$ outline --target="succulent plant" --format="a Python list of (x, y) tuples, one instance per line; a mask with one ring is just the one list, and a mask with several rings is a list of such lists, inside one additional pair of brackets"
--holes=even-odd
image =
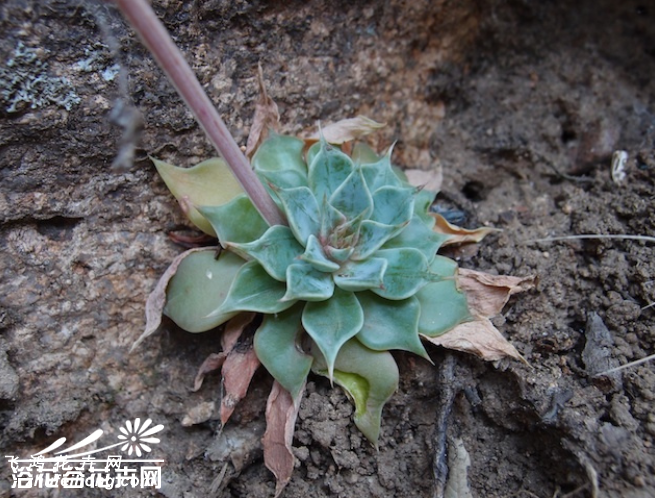
[[(212, 330), (242, 312), (257, 312), (265, 316), (254, 337), (255, 354), (270, 373), (296, 399), (310, 371), (325, 375), (348, 391), (356, 406), (355, 423), (368, 439), (376, 443), (380, 429), (381, 408), (396, 389), (399, 373), (389, 350), (406, 350), (428, 358), (420, 336), (436, 337), (471, 317), (464, 294), (456, 287), (454, 261), (436, 254), (441, 244), (449, 237), (433, 231), (435, 218), (428, 213), (436, 193), (411, 186), (402, 173), (391, 164), (390, 152), (380, 157), (362, 143), (355, 145), (350, 156), (324, 138), (305, 150), (305, 142), (298, 138), (273, 134), (257, 149), (251, 164), (288, 220), (290, 226), (268, 226), (245, 194), (238, 194), (224, 205), (198, 205), (198, 200), (190, 199), (187, 210), (191, 219), (203, 230), (216, 235), (225, 251), (216, 258), (213, 251), (192, 252), (179, 265), (168, 285), (164, 313), (188, 332)], [(217, 160), (196, 166), (197, 184), (206, 186), (207, 174), (197, 174), (211, 165), (221, 166)], [(157, 166), (174, 189), (179, 188), (169, 179), (174, 167), (158, 161)], [(207, 189), (195, 189), (195, 198)], [(200, 199), (200, 204), (210, 202), (210, 198)]]

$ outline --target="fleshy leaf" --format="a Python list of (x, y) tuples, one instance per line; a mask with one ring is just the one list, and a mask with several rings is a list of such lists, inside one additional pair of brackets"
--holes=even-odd
[(330, 204), (348, 219), (353, 219), (359, 217), (367, 218), (373, 209), (373, 199), (369, 192), (363, 177), (359, 170), (354, 170), (332, 195), (329, 199)]
[(318, 152), (309, 164), (309, 171), (308, 176), (309, 186), (314, 193), (319, 204), (323, 202), (323, 198), (329, 199), (332, 195), (345, 181), (354, 169), (354, 165), (351, 159), (345, 154), (337, 148), (329, 145), (322, 141)]
[(188, 254), (180, 263), (175, 274), (168, 284), (166, 305), (163, 312), (172, 319), (178, 326), (190, 332), (201, 332), (209, 330), (223, 323), (236, 315), (236, 311), (217, 312), (226, 299), (228, 288), (244, 264), (244, 260), (233, 254), (224, 250), (216, 259), (216, 248), (211, 248)]
[(437, 256), (430, 266), (430, 271), (445, 278), (440, 281), (430, 282), (415, 294), (421, 305), (421, 313), (419, 321), (419, 334), (428, 337), (436, 337), (448, 331), (458, 324), (473, 319), (472, 315), (467, 304), (466, 296), (457, 287), (455, 276), (457, 269), (457, 264), (448, 258)]
[(250, 261), (241, 267), (230, 287), (224, 302), (218, 310), (206, 318), (210, 318), (215, 314), (229, 313), (237, 311), (250, 311), (264, 313), (278, 313), (291, 307), (296, 302), (292, 300), (282, 300), (286, 291), (286, 285), (272, 278), (258, 262)]
[(380, 159), (376, 163), (366, 164), (361, 166), (361, 170), (363, 174), (369, 189), (374, 194), (380, 187), (400, 187), (404, 186), (402, 180), (394, 170), (391, 163), (391, 149)]
[(353, 248), (351, 247), (339, 248), (335, 248), (331, 246), (326, 246), (325, 250), (328, 256), (333, 260), (342, 263), (346, 261), (353, 253)]
[(317, 201), (312, 192), (308, 187), (297, 187), (290, 189), (284, 189), (277, 191), (277, 193), (284, 206), (290, 227), (299, 242), (305, 247), (310, 235), (318, 233), (320, 229), (320, 215)]
[(372, 288), (371, 290), (382, 297), (393, 300), (398, 300), (405, 299), (413, 295), (431, 279), (428, 269), (428, 261), (422, 252), (413, 248), (400, 248), (398, 249), (386, 249), (375, 252), (374, 256), (383, 258), (387, 260), (388, 264), (384, 275), (382, 288)]
[(276, 225), (269, 228), (262, 237), (248, 244), (229, 244), (230, 248), (240, 253), (242, 253), (256, 260), (262, 265), (269, 275), (277, 280), (282, 282), (286, 281), (286, 273), (287, 267), (295, 261), (303, 252), (303, 248), (297, 241), (291, 230), (284, 226)]
[(344, 343), (357, 334), (363, 324), (363, 313), (360, 305), (354, 293), (345, 291), (335, 287), (333, 297), (325, 301), (307, 303), (302, 315), (302, 323), (306, 331), (312, 338), (324, 356), (329, 374), (331, 378), (336, 357)]
[(265, 315), (263, 322), (255, 334), (254, 347), (258, 357), (270, 374), (296, 399), (303, 387), (313, 362), (313, 357), (300, 351), (299, 343), (303, 330), (301, 324), (301, 319), (304, 303), (298, 303), (293, 307), (281, 313)]
[(402, 225), (408, 223), (412, 217), (414, 208), (414, 198), (415, 190), (410, 188), (390, 187), (381, 187), (373, 193), (374, 211), (369, 219), (387, 225)]
[(359, 165), (377, 163), (381, 158), (369, 145), (364, 142), (357, 142), (354, 146), (351, 155), (351, 157), (355, 164)]
[(312, 369), (317, 373), (331, 378), (345, 389), (355, 403), (355, 412), (354, 421), (359, 429), (376, 448), (380, 431), (382, 408), (398, 387), (399, 375), (398, 368), (392, 355), (388, 352), (374, 351), (364, 346), (355, 339), (351, 339), (343, 345), (335, 362), (333, 376), (327, 368), (325, 363), (319, 354), (315, 354), (316, 360)]
[(257, 150), (252, 159), (252, 165), (259, 177), (264, 180), (265, 185), (269, 182), (273, 183), (277, 188), (292, 188), (307, 185), (307, 167), (303, 159), (302, 151), (305, 143), (298, 138), (271, 133), (269, 137)]
[(430, 211), (430, 208), (435, 199), (437, 194), (428, 190), (421, 190), (416, 194), (415, 201), (415, 207), (414, 212), (429, 228), (433, 228), (435, 224), (435, 219), (433, 215)]
[(296, 301), (296, 300), (313, 301), (323, 301), (330, 298), (333, 294), (334, 290), (334, 282), (330, 274), (316, 269), (311, 264), (303, 262), (299, 262), (290, 265), (287, 269), (286, 279), (287, 285), (287, 289), (286, 293), (282, 299)]
[(419, 301), (414, 297), (399, 301), (393, 301), (382, 298), (370, 292), (361, 292), (356, 295), (364, 313), (364, 325), (357, 335), (357, 339), (368, 348), (378, 351), (395, 350), (403, 350), (412, 352), (429, 360), (429, 358), (421, 342), (418, 331), (418, 324), (421, 308)]
[(270, 227), (256, 209), (249, 198), (244, 193), (223, 206), (203, 206), (198, 208), (201, 214), (210, 222), (216, 233), (220, 242), (224, 247), (231, 243), (243, 244), (258, 240), (265, 232)]
[(215, 236), (216, 234), (212, 226), (196, 208), (198, 206), (213, 206), (225, 204), (244, 191), (224, 161), (217, 158), (206, 160), (191, 168), (181, 168), (159, 160), (151, 158), (156, 167), (158, 172), (173, 195), (182, 203), (186, 205), (185, 213), (191, 222), (201, 230), (210, 235)]
[(388, 225), (369, 220), (365, 220), (360, 224), (355, 253), (351, 256), (353, 260), (365, 260), (370, 257), (373, 253), (379, 249), (388, 241), (400, 233), (404, 229), (405, 225)]
[(319, 271), (328, 272), (333, 272), (339, 269), (340, 265), (329, 259), (327, 257), (324, 253), (319, 241), (314, 235), (310, 235), (308, 239), (306, 249), (300, 258), (302, 260), (310, 264)]
[(430, 262), (433, 259), (437, 252), (448, 236), (434, 232), (418, 216), (414, 215), (408, 225), (404, 227), (400, 233), (386, 242), (381, 249), (409, 247), (413, 247), (421, 251)]
[[(329, 144), (340, 144), (361, 138), (372, 133), (385, 126), (385, 123), (380, 123), (361, 115), (354, 118), (344, 119), (328, 125), (319, 131), (322, 136)], [(318, 139), (320, 134), (316, 133), (310, 138)]]
[(291, 478), (294, 466), (295, 458), (292, 451), (293, 436), (295, 423), (300, 406), (302, 391), (294, 402), (290, 394), (276, 380), (268, 399), (266, 409), (266, 431), (262, 439), (265, 466), (276, 476), (276, 483), (275, 498), (279, 497)]
[(335, 284), (343, 290), (356, 292), (374, 288), (380, 288), (383, 284), (383, 279), (385, 271), (387, 267), (387, 260), (383, 258), (369, 258), (360, 262), (352, 261), (343, 266), (341, 270), (333, 275)]
[(449, 236), (442, 245), (446, 245), (470, 242), (479, 242), (486, 236), (491, 233), (500, 231), (499, 229), (487, 227), (482, 227), (475, 229), (464, 229), (450, 223), (441, 215), (436, 213), (429, 213), (434, 218), (436, 223), (433, 228), (434, 231)]

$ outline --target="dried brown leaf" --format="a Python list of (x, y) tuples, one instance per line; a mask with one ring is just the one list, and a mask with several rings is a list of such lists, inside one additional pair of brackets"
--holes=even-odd
[(323, 128), (318, 132), (311, 135), (308, 141), (316, 141), (322, 135), (328, 143), (339, 145), (348, 142), (359, 139), (376, 131), (386, 125), (383, 123), (379, 123), (364, 116), (356, 116), (358, 117), (341, 120), (330, 124)]
[(274, 101), (268, 96), (265, 85), (261, 64), (258, 67), (258, 82), (260, 95), (255, 107), (255, 113), (246, 146), (246, 156), (250, 158), (254, 153), (266, 137), (269, 129), (276, 130), (280, 119), (278, 108)]
[(276, 486), (275, 497), (278, 498), (290, 480), (294, 466), (294, 456), (292, 450), (292, 443), (295, 423), (300, 406), (300, 401), (304, 391), (304, 385), (298, 396), (295, 405), (290, 394), (276, 381), (269, 396), (266, 411), (267, 428), (262, 440), (265, 465), (276, 477)]
[(131, 347), (130, 352), (133, 352), (143, 341), (157, 330), (161, 324), (163, 310), (166, 303), (166, 290), (169, 282), (175, 274), (180, 263), (189, 255), (195, 252), (203, 250), (207, 250), (207, 248), (195, 248), (182, 253), (175, 258), (159, 280), (154, 290), (149, 296), (146, 303), (146, 325), (144, 331)]
[(414, 186), (422, 188), (434, 192), (440, 192), (443, 181), (443, 168), (439, 165), (429, 171), (417, 169), (409, 169), (403, 170), (409, 183)]
[(241, 313), (227, 322), (221, 340), (223, 351), (219, 353), (213, 353), (208, 356), (200, 367), (194, 381), (194, 385), (193, 392), (198, 391), (202, 385), (205, 376), (213, 371), (221, 369), (228, 355), (232, 350), (246, 327), (251, 323), (255, 316), (255, 313)]
[(474, 315), (489, 318), (500, 313), (511, 295), (534, 288), (535, 276), (521, 277), (492, 275), (468, 269), (459, 269), (457, 275), (457, 285), (466, 295), (469, 308)]
[(429, 213), (436, 221), (433, 231), (451, 236), (442, 244), (445, 245), (456, 244), (470, 242), (480, 242), (487, 234), (501, 230), (488, 227), (482, 227), (475, 229), (465, 229), (449, 223), (442, 215), (435, 213)]
[(478, 318), (472, 321), (460, 324), (444, 334), (436, 337), (423, 337), (428, 341), (436, 345), (451, 349), (473, 354), (487, 361), (496, 361), (508, 357), (525, 362), (523, 358), (510, 342), (505, 339), (488, 318)]
[(224, 395), (221, 404), (220, 416), (223, 426), (227, 422), (239, 401), (245, 397), (251, 380), (260, 363), (251, 344), (247, 349), (243, 350), (239, 347), (233, 348), (228, 354), (222, 368), (223, 377)]

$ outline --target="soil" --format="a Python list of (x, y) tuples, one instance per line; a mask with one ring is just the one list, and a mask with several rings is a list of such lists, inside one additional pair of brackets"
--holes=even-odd
[[(431, 347), (434, 366), (412, 355), (396, 354), (402, 375), (399, 390), (384, 409), (379, 451), (367, 443), (351, 422), (353, 411), (343, 392), (312, 376), (300, 410), (294, 442), (297, 467), (283, 497), (437, 497), (434, 467), (444, 429), (451, 455), (460, 439), (471, 460), (467, 475), (451, 461), (450, 472), (469, 479), (455, 496), (536, 498), (655, 497), (655, 362), (646, 362), (609, 375), (594, 375), (655, 353), (655, 268), (652, 242), (616, 239), (534, 242), (538, 239), (579, 234), (652, 235), (655, 224), (655, 7), (645, 0), (532, 2), (520, 0), (303, 2), (154, 0), (154, 7), (183, 50), (238, 141), (245, 144), (257, 95), (256, 68), (261, 63), (270, 93), (280, 107), (282, 132), (303, 133), (322, 123), (363, 114), (389, 125), (374, 139), (380, 149), (395, 141), (394, 161), (403, 167), (444, 168), (444, 185), (437, 202), (458, 224), (468, 227), (487, 225), (503, 229), (481, 243), (449, 252), (464, 267), (500, 274), (538, 275), (537, 289), (513, 299), (495, 323), (528, 361), (492, 363)], [(219, 421), (220, 377), (209, 375), (199, 392), (191, 392), (195, 373), (207, 354), (221, 350), (218, 333), (190, 335), (167, 324), (131, 355), (128, 350), (143, 330), (145, 299), (168, 264), (181, 250), (166, 234), (185, 225), (183, 218), (148, 158), (148, 154), (186, 166), (213, 155), (211, 147), (169, 83), (112, 7), (68, 0), (34, 1), (6, 0), (0, 5), (0, 57), (6, 70), (0, 73), (0, 282), (0, 455), (31, 455), (61, 437), (77, 442), (100, 427), (111, 438), (129, 420), (149, 418), (166, 427), (152, 455), (164, 459), (161, 490), (14, 491), (8, 461), (0, 465), (0, 496), (61, 496), (270, 497), (275, 480), (262, 461), (263, 412), (272, 380), (260, 371), (232, 420), (221, 430)], [(611, 174), (612, 153), (626, 150), (625, 176)], [(111, 167), (121, 150), (123, 166)]]

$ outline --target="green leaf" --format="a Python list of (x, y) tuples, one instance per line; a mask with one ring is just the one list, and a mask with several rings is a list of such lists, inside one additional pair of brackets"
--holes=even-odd
[(227, 204), (220, 206), (209, 206), (199, 207), (200, 212), (211, 224), (219, 238), (220, 243), (225, 247), (231, 243), (241, 244), (249, 243), (258, 239), (265, 233), (269, 226), (256, 209), (249, 198), (244, 193), (235, 198)]
[(360, 171), (355, 169), (337, 189), (328, 200), (331, 205), (348, 219), (353, 219), (359, 217), (365, 218), (369, 216), (373, 208), (373, 200)]
[(437, 194), (428, 190), (420, 190), (416, 195), (414, 213), (431, 229), (435, 224), (435, 220), (429, 213), (430, 208), (435, 199)]
[(264, 313), (277, 313), (285, 310), (293, 306), (295, 300), (283, 300), (286, 290), (286, 285), (272, 278), (257, 261), (250, 261), (244, 265), (236, 275), (223, 304), (215, 313), (223, 313), (237, 311), (248, 311)]
[(373, 221), (388, 225), (403, 225), (409, 222), (412, 217), (414, 208), (414, 199), (416, 190), (412, 188), (390, 187), (381, 187), (373, 193), (374, 210), (370, 218)]
[(310, 235), (319, 233), (320, 227), (320, 216), (317, 201), (310, 189), (307, 187), (299, 187), (290, 189), (280, 189), (277, 193), (284, 206), (284, 210), (287, 216), (290, 227), (299, 242), (305, 247)]
[(312, 265), (316, 269), (323, 272), (333, 272), (339, 269), (340, 265), (327, 258), (319, 241), (314, 235), (310, 235), (307, 242), (307, 246), (305, 251), (300, 258), (302, 260)]
[(429, 360), (428, 355), (420, 339), (418, 331), (418, 325), (421, 308), (418, 299), (414, 297), (398, 301), (392, 301), (381, 297), (369, 292), (361, 292), (356, 294), (364, 313), (364, 325), (356, 337), (364, 346), (377, 351), (393, 350), (391, 349), (410, 351)]
[(456, 284), (455, 276), (458, 264), (448, 258), (441, 256), (437, 256), (430, 266), (430, 270), (433, 274), (443, 277), (443, 280), (429, 283), (417, 292), (416, 296), (421, 305), (421, 313), (418, 328), (420, 334), (429, 337), (436, 337), (446, 332), (457, 325), (473, 318), (468, 307), (465, 294), (459, 291)]
[(305, 329), (315, 342), (325, 358), (330, 378), (332, 375), (334, 363), (341, 346), (360, 331), (363, 324), (363, 312), (354, 293), (345, 291), (335, 287), (333, 296), (326, 301), (314, 302), (308, 302), (303, 312), (302, 323)]
[(364, 142), (357, 142), (354, 146), (352, 152), (351, 157), (355, 164), (361, 165), (366, 164), (377, 163), (382, 158), (369, 146)]
[(351, 159), (337, 148), (328, 144), (322, 139), (319, 151), (313, 158), (309, 164), (308, 182), (310, 187), (314, 193), (318, 202), (321, 204), (324, 198), (330, 199), (332, 195), (344, 182), (354, 170), (354, 165)]
[(267, 273), (275, 279), (282, 282), (286, 281), (286, 271), (289, 265), (293, 263), (303, 252), (303, 247), (299, 244), (291, 230), (285, 226), (276, 225), (271, 227), (258, 239), (253, 242), (246, 244), (230, 244), (231, 248), (256, 260), (263, 266)]
[(351, 339), (343, 345), (335, 362), (333, 375), (327, 367), (322, 357), (316, 351), (314, 364), (312, 368), (318, 374), (333, 378), (335, 382), (343, 387), (355, 403), (355, 411), (354, 422), (360, 430), (376, 448), (380, 430), (382, 409), (384, 405), (391, 397), (398, 387), (399, 375), (398, 368), (392, 355), (388, 352), (374, 351), (365, 347), (357, 339)]
[(417, 249), (411, 248), (401, 248), (397, 249), (386, 249), (377, 251), (373, 256), (387, 259), (388, 265), (384, 275), (383, 288), (372, 288), (371, 291), (387, 299), (398, 300), (409, 298), (413, 295), (432, 278), (428, 270), (428, 262), (424, 254)]
[(285, 136), (271, 132), (269, 136), (260, 146), (252, 159), (252, 165), (259, 177), (267, 187), (269, 182), (278, 188), (292, 188), (307, 185), (307, 167), (303, 157), (304, 141), (295, 137)]
[(383, 258), (370, 258), (360, 262), (356, 262), (352, 261), (347, 264), (338, 272), (333, 275), (334, 281), (337, 286), (343, 290), (357, 292), (374, 288), (380, 288), (383, 284), (383, 278), (387, 265), (387, 260)]
[(391, 150), (389, 150), (379, 161), (369, 164), (365, 164), (360, 167), (370, 191), (374, 194), (380, 187), (401, 187), (405, 186), (403, 182), (395, 172), (390, 160)]
[(171, 279), (167, 287), (166, 296), (166, 303), (163, 312), (175, 322), (181, 328), (190, 332), (204, 332), (220, 325), (236, 315), (239, 311), (234, 311), (215, 313), (225, 301), (230, 285), (245, 262), (235, 254), (225, 251), (216, 259), (216, 247), (205, 250), (191, 253), (179, 264), (175, 274)]
[(414, 215), (408, 225), (403, 228), (401, 232), (383, 244), (382, 249), (412, 247), (421, 251), (426, 257), (428, 261), (432, 261), (441, 245), (449, 238), (449, 235), (442, 234), (434, 232), (419, 216)]
[(373, 253), (379, 249), (390, 239), (398, 235), (404, 229), (404, 225), (388, 225), (369, 220), (365, 220), (360, 224), (357, 241), (354, 254), (352, 256), (352, 260), (364, 260), (370, 257)]
[(290, 265), (287, 269), (286, 279), (287, 285), (287, 291), (283, 298), (285, 300), (324, 301), (333, 295), (334, 289), (334, 283), (331, 274), (318, 270), (308, 263), (303, 262), (299, 262)]
[(158, 172), (171, 192), (186, 208), (185, 213), (191, 222), (201, 230), (210, 235), (215, 236), (216, 234), (210, 223), (198, 211), (197, 206), (212, 206), (225, 204), (244, 191), (225, 162), (217, 158), (206, 160), (191, 168), (181, 168), (159, 160), (151, 158)]
[(304, 384), (313, 362), (313, 357), (302, 352), (300, 348), (300, 342), (303, 331), (301, 324), (301, 315), (305, 303), (298, 303), (290, 309), (277, 314), (265, 315), (263, 322), (255, 334), (254, 339), (254, 348), (258, 358), (273, 377), (296, 399)]

